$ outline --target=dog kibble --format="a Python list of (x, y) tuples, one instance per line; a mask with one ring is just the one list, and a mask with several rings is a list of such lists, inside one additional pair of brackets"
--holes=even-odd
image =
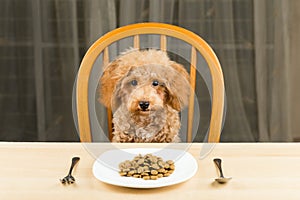
[(163, 174), (158, 174), (157, 176), (158, 178), (162, 178), (163, 176)]
[(164, 162), (162, 158), (160, 157), (155, 156), (151, 154), (147, 154), (144, 156), (140, 155), (133, 157), (135, 158), (131, 161), (127, 160), (123, 162), (120, 163), (119, 166), (120, 171), (119, 172), (120, 176), (129, 177), (139, 178), (143, 178), (145, 180), (157, 180), (158, 178), (167, 177), (171, 175), (174, 171), (175, 170), (175, 166), (174, 161), (170, 160)]
[(158, 173), (159, 172), (155, 170), (151, 170), (151, 174), (153, 175), (157, 175)]

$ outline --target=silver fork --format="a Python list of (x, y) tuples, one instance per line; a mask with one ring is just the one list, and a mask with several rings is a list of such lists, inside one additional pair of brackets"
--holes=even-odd
[(67, 183), (69, 184), (73, 184), (75, 182), (75, 178), (71, 175), (73, 174), (71, 174), (74, 167), (78, 162), (80, 159), (79, 157), (73, 157), (72, 160), (72, 162), (68, 175), (66, 176), (62, 179), (60, 179), (60, 182), (63, 184)]

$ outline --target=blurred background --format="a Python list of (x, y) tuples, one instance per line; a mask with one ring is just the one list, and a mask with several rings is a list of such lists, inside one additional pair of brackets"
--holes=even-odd
[(300, 0), (294, 0), (135, 0), (0, 0), (0, 141), (79, 141), (72, 115), (72, 92), (74, 80), (82, 58), (89, 47), (94, 41), (107, 32), (124, 25), (140, 22), (154, 21), (177, 25), (197, 33), (211, 45), (220, 60), (224, 74), (227, 99), (227, 117), (221, 138), (222, 142), (285, 142), (300, 141), (300, 85), (300, 58), (299, 54), (300, 50)]

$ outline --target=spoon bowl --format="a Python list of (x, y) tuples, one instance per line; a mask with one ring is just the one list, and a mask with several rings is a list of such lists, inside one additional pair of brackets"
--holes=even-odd
[(215, 181), (222, 184), (226, 183), (233, 178), (231, 177), (227, 177), (229, 178), (223, 177), (218, 177), (220, 178), (215, 178)]

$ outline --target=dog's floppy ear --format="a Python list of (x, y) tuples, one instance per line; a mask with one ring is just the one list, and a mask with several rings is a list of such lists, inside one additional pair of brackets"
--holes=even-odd
[(166, 77), (168, 80), (169, 84), (165, 85), (167, 86), (168, 94), (167, 103), (171, 106), (178, 111), (182, 110), (184, 107), (188, 105), (189, 98), (190, 92), (190, 82), (189, 75), (182, 65), (177, 63), (173, 61), (170, 61), (170, 65), (172, 69), (168, 71), (168, 75)]
[(122, 97), (121, 84), (122, 86), (121, 82), (118, 82), (112, 95), (111, 100), (111, 108), (113, 112), (121, 105), (122, 99), (121, 99)]
[(110, 108), (112, 107), (112, 101), (113, 95), (115, 92), (118, 82), (127, 74), (131, 67), (130, 66), (122, 65), (121, 67), (121, 60), (117, 59), (116, 60), (110, 63), (105, 67), (104, 71), (100, 80), (100, 85), (99, 90), (100, 96), (99, 101), (107, 107)]

